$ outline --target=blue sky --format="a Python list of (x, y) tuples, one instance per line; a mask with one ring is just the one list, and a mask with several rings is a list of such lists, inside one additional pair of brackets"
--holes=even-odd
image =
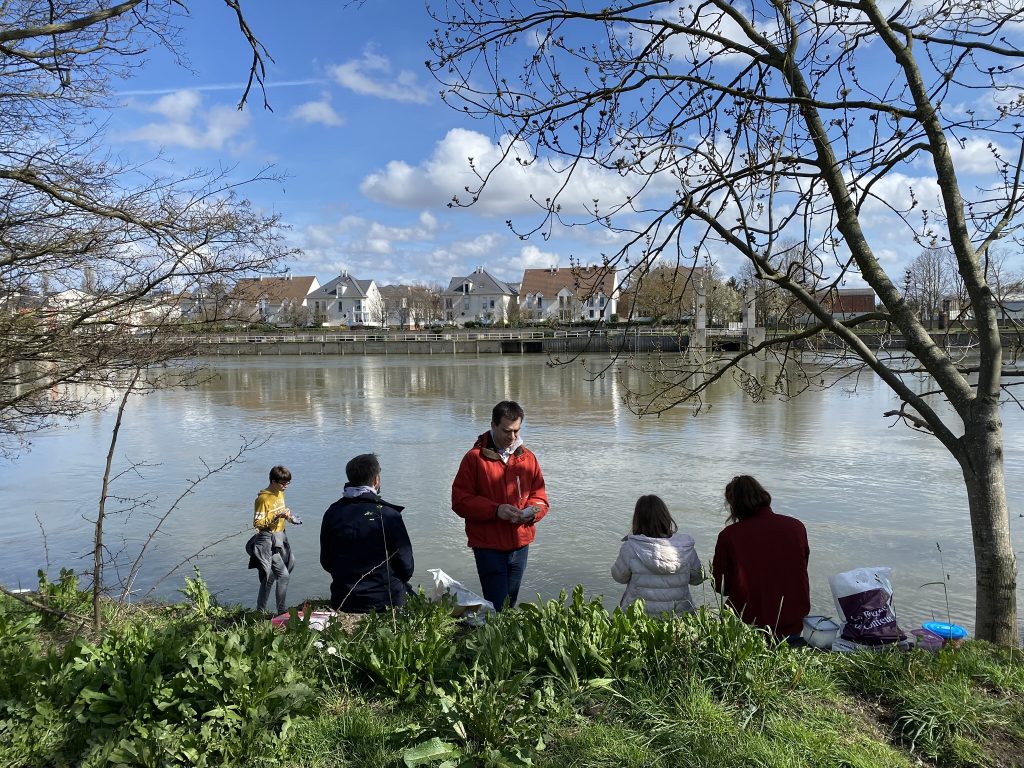
[[(460, 115), (439, 100), (437, 84), (424, 66), (432, 23), (421, 3), (367, 3), (361, 6), (330, 2), (310, 2), (288, 7), (280, 3), (249, 3), (244, 6), (252, 29), (275, 60), (268, 64), (267, 93), (273, 112), (263, 110), (260, 93), (254, 91), (244, 112), (235, 110), (247, 75), (250, 54), (229, 10), (218, 2), (194, 3), (191, 17), (183, 22), (180, 48), (193, 71), (180, 68), (168, 55), (153, 51), (131, 79), (116, 88), (121, 107), (112, 114), (108, 137), (114, 151), (137, 160), (159, 153), (179, 171), (230, 166), (238, 179), (268, 164), (286, 177), (282, 183), (251, 186), (246, 194), (262, 208), (279, 212), (290, 228), (289, 240), (304, 253), (289, 264), (293, 274), (315, 274), (323, 283), (343, 270), (379, 283), (448, 281), (481, 265), (505, 280), (520, 280), (523, 268), (568, 264), (570, 254), (587, 255), (594, 250), (586, 241), (524, 242), (509, 233), (504, 221), (513, 210), (499, 200), (470, 210), (450, 210), (445, 203), (466, 183), (467, 157), (496, 151), (486, 126)], [(513, 208), (529, 207), (523, 195)]]
[[(158, 153), (180, 173), (196, 168), (232, 167), (235, 178), (251, 175), (267, 164), (286, 177), (280, 184), (265, 183), (249, 188), (246, 195), (259, 207), (281, 213), (291, 244), (303, 253), (286, 266), (295, 274), (315, 274), (323, 283), (343, 270), (380, 283), (446, 283), (483, 265), (498, 278), (518, 282), (524, 268), (568, 264), (571, 257), (588, 264), (617, 249), (607, 232), (592, 227), (556, 231), (552, 238), (522, 240), (505, 227), (509, 217), (524, 225), (537, 219), (529, 193), (542, 197), (556, 178), (540, 164), (503, 170), (480, 203), (468, 209), (449, 209), (446, 203), (470, 181), (467, 157), (482, 165), (498, 151), (492, 123), (473, 120), (443, 104), (438, 95), (439, 87), (423, 64), (431, 56), (426, 44), (435, 26), (421, 2), (367, 2), (359, 4), (310, 0), (302, 3), (254, 2), (243, 4), (251, 27), (275, 61), (268, 62), (267, 93), (273, 112), (264, 110), (256, 90), (243, 113), (235, 109), (247, 76), (250, 54), (229, 9), (220, 2), (193, 3), (191, 18), (183, 20), (180, 49), (192, 69), (184, 69), (163, 52), (152, 52), (144, 65), (116, 89), (121, 106), (111, 114), (108, 136), (113, 152), (138, 160)], [(897, 232), (887, 235), (880, 217), (878, 252), (895, 277), (920, 249)], [(617, 192), (615, 177), (582, 174), (581, 197), (611, 198)], [(922, 180), (896, 173), (884, 183), (886, 197), (905, 197), (910, 183), (919, 190), (935, 186), (924, 167)], [(738, 270), (736, 258), (723, 253), (721, 265), (727, 275)], [(960, 151), (963, 163), (971, 163), (971, 147)], [(983, 163), (988, 155), (983, 146), (975, 148)]]

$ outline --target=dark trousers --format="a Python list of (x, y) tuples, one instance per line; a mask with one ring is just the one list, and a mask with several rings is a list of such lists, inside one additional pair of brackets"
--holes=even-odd
[(504, 551), (482, 548), (473, 548), (478, 573), (484, 598), (491, 602), (497, 611), (501, 611), (505, 606), (514, 607), (517, 601), (521, 581), (527, 565), (528, 545), (512, 551)]

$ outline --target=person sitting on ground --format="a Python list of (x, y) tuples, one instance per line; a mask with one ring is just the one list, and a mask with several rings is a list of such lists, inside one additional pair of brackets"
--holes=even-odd
[(380, 497), (381, 469), (377, 456), (371, 453), (356, 456), (346, 464), (347, 481), (343, 497), (331, 505), (324, 514), (320, 536), (320, 563), (331, 576), (331, 604), (334, 609), (352, 613), (363, 613), (397, 607), (404, 604), (414, 570), (413, 549), (401, 514), (403, 507), (389, 503)]
[(796, 643), (803, 626), (803, 619), (810, 611), (810, 595), (808, 574), (809, 548), (805, 526), (796, 518), (774, 513), (771, 507), (771, 496), (756, 479), (748, 475), (733, 477), (725, 489), (725, 499), (730, 511), (727, 527), (718, 535), (712, 566), (715, 588), (746, 623), (766, 628), (779, 637)]
[(618, 557), (611, 569), (611, 575), (616, 582), (626, 584), (626, 589), (620, 601), (620, 607), (625, 609), (638, 600), (643, 600), (645, 612), (652, 615), (685, 613), (695, 609), (688, 586), (699, 584), (703, 579), (702, 565), (695, 549), (695, 541), (691, 535), (680, 533), (664, 501), (656, 495), (644, 495), (637, 500), (632, 520), (632, 533), (624, 538)]

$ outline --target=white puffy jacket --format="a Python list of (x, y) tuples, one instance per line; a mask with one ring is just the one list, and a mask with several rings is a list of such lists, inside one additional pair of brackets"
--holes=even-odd
[(690, 535), (678, 532), (669, 538), (652, 538), (642, 535), (628, 535), (623, 543), (617, 559), (610, 572), (614, 580), (627, 586), (620, 602), (621, 607), (626, 608), (638, 599), (643, 599), (646, 613), (653, 615), (688, 612), (694, 609), (688, 585), (697, 585), (703, 580), (702, 566), (695, 549), (695, 541)]

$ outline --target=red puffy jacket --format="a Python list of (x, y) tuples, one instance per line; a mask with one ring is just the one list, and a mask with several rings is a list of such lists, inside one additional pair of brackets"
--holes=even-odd
[[(469, 547), (511, 551), (531, 543), (535, 536), (535, 524), (547, 514), (548, 504), (543, 476), (535, 455), (523, 446), (516, 449), (505, 464), (495, 450), (488, 431), (480, 436), (473, 447), (463, 458), (452, 486), (452, 510), (464, 520)], [(534, 518), (527, 523), (511, 523), (497, 517), (497, 507), (505, 502), (521, 509), (531, 505), (539, 509)]]

